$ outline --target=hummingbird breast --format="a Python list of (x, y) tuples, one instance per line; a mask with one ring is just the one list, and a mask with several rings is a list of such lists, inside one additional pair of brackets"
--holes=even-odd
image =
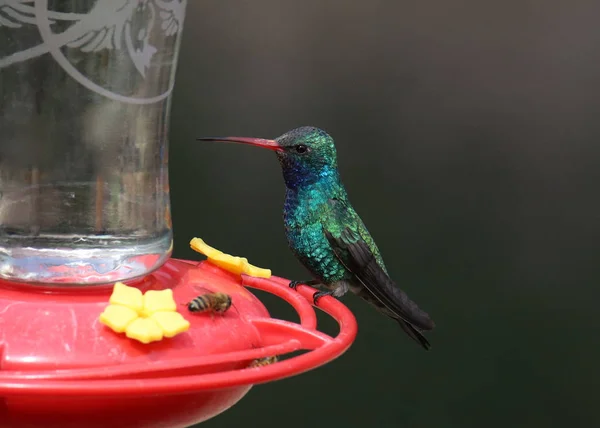
[(284, 222), (286, 237), (290, 248), (296, 257), (311, 273), (317, 279), (325, 285), (331, 285), (336, 282), (349, 279), (346, 269), (337, 258), (326, 237), (323, 230), (323, 216), (325, 210), (321, 209), (319, 202), (312, 199), (307, 199), (299, 201), (295, 193), (288, 192), (284, 209)]

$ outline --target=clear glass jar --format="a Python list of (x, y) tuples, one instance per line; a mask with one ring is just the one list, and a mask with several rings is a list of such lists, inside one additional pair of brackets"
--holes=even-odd
[(19, 0), (0, 5), (0, 278), (33, 283), (93, 284), (113, 282), (143, 276), (161, 266), (170, 256), (172, 244), (168, 175), (167, 138), (171, 91), (173, 87), (186, 0)]

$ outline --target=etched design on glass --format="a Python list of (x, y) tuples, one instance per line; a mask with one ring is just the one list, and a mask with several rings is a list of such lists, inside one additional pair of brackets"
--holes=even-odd
[[(133, 97), (115, 93), (94, 82), (75, 67), (63, 53), (63, 49), (77, 49), (85, 53), (94, 53), (104, 50), (125, 51), (142, 78), (146, 77), (147, 71), (153, 58), (159, 49), (151, 43), (152, 32), (161, 31), (165, 37), (176, 37), (182, 28), (187, 0), (97, 0), (88, 13), (71, 13), (48, 10), (48, 0), (0, 0), (0, 28), (4, 27), (17, 31), (28, 26), (36, 26), (43, 42), (27, 49), (16, 52), (0, 58), (0, 69), (49, 53), (69, 76), (87, 88), (110, 99), (131, 104), (148, 104), (160, 101), (168, 97), (173, 88), (172, 84), (162, 93), (153, 97)], [(62, 32), (53, 32), (51, 26), (68, 27)], [(173, 67), (176, 60), (163, 61), (162, 66)]]

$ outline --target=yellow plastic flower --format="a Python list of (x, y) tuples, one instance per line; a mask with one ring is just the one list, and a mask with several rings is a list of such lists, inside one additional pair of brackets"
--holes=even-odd
[(245, 274), (256, 277), (267, 278), (271, 278), (271, 270), (258, 267), (253, 265), (248, 262), (247, 258), (232, 256), (224, 253), (208, 245), (201, 238), (193, 238), (190, 242), (191, 248), (196, 251), (207, 256), (209, 262), (235, 274)]
[(180, 313), (176, 312), (176, 304), (173, 298), (172, 290), (168, 289), (159, 291), (150, 290), (143, 294), (139, 289), (117, 282), (114, 286), (108, 305), (100, 316), (99, 321), (118, 333), (125, 333), (127, 337), (134, 339), (146, 344), (152, 342), (161, 340), (165, 337), (170, 338), (189, 329), (190, 324)]

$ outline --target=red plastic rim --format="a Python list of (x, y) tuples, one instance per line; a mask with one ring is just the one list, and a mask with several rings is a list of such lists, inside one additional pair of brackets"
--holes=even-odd
[[(288, 286), (289, 281), (278, 277), (267, 279), (242, 275), (242, 284), (276, 295), (292, 305), (300, 317), (300, 324), (266, 317), (254, 317), (249, 320), (262, 337), (264, 346), (256, 349), (151, 362), (142, 365), (129, 363), (110, 366), (70, 369), (26, 371), (0, 370), (0, 394), (7, 396), (25, 395), (32, 396), (113, 396), (163, 394), (176, 394), (264, 383), (296, 375), (321, 366), (343, 354), (352, 345), (357, 333), (357, 323), (352, 313), (337, 299), (327, 296), (320, 299), (317, 306), (338, 322), (340, 330), (336, 338), (317, 331), (317, 319), (311, 300), (316, 289), (300, 284), (295, 291)], [(199, 368), (233, 362), (239, 362), (276, 355), (281, 355), (300, 350), (308, 352), (266, 366), (197, 374)], [(179, 260), (191, 264), (195, 263)]]

